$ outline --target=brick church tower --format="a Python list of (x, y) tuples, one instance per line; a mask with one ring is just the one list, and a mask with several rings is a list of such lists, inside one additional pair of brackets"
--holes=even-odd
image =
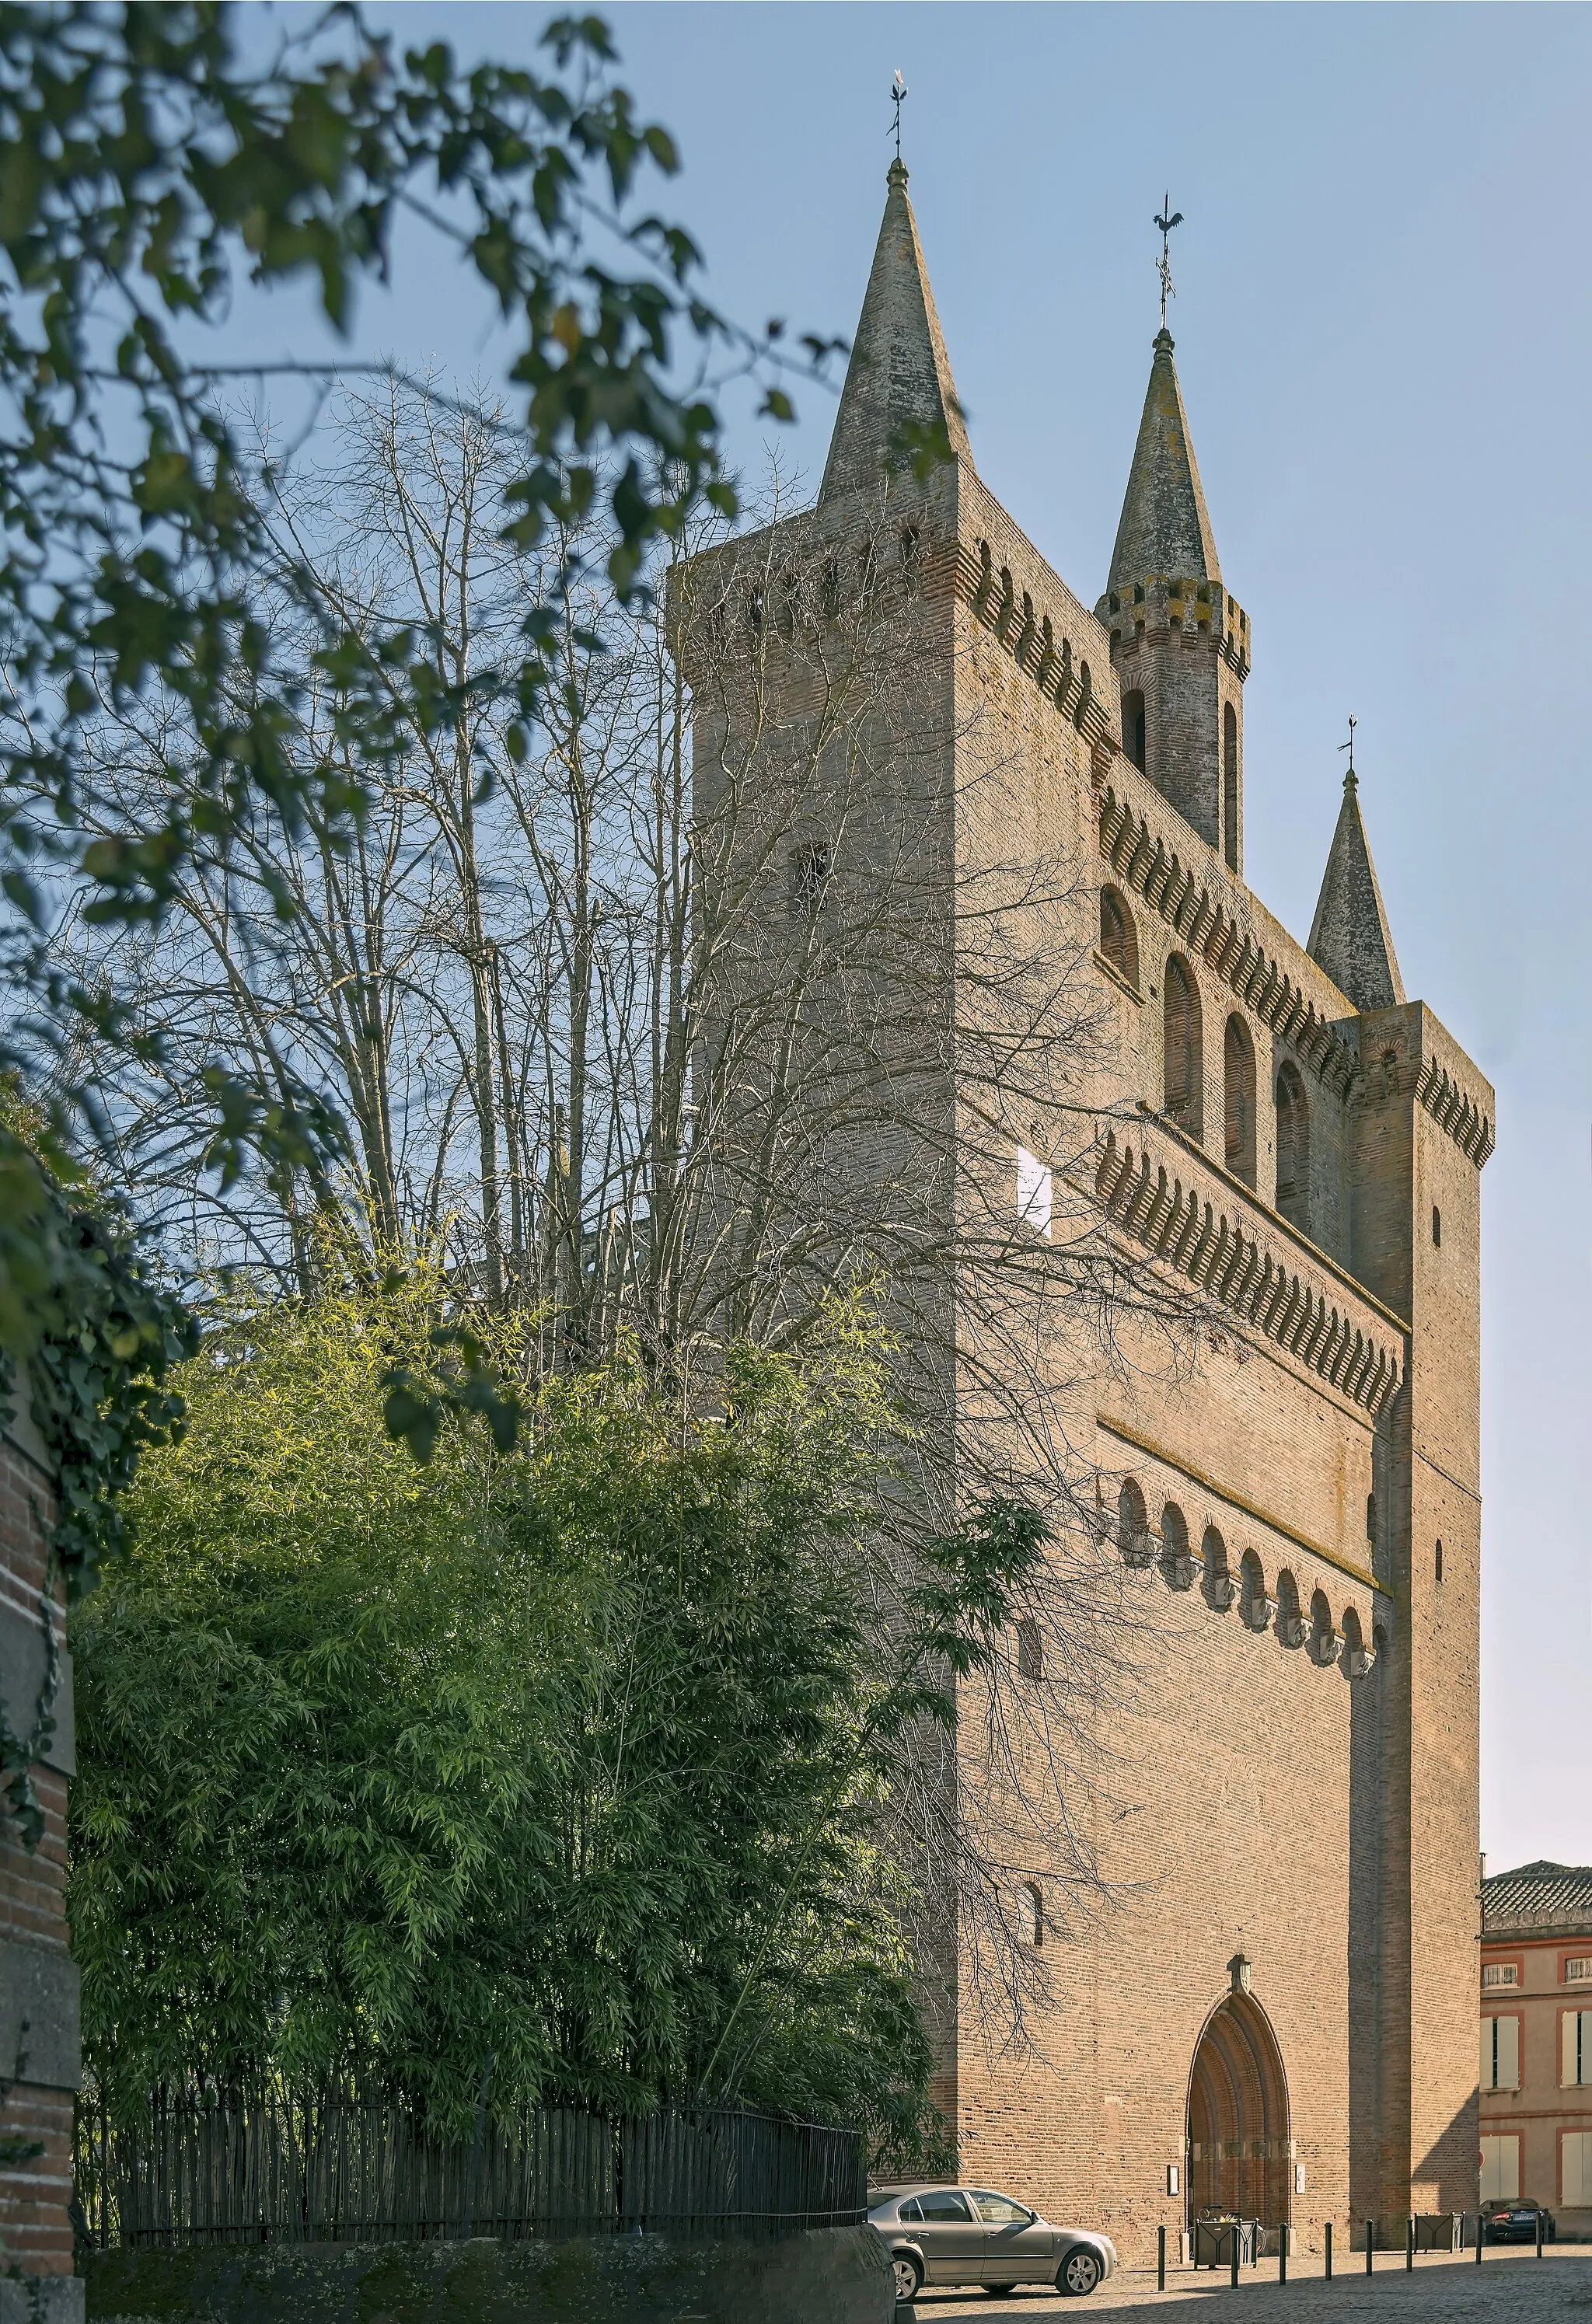
[[(967, 2175), (1112, 2233), (1131, 2264), (1216, 2204), (1286, 2228), (1302, 2251), (1373, 2215), (1402, 2240), (1404, 2216), (1476, 2202), (1476, 1970), (1477, 1831), (1479, 1172), (1493, 1147), (1491, 1089), (1424, 1003), (1407, 1001), (1351, 775), (1307, 945), (1284, 930), (1243, 881), (1243, 704), (1251, 624), (1225, 586), (1168, 332), (1160, 332), (1106, 590), (1089, 613), (977, 478), (900, 166), (896, 164), (818, 503), (734, 549), (743, 571), (821, 570), (830, 612), (889, 567), (919, 679), (870, 711), (868, 772), (847, 819), (818, 774), (767, 860), (802, 866), (807, 908), (892, 788), (922, 805), (911, 859), (955, 868), (917, 936), (949, 1016), (931, 1167), (882, 1104), (876, 1142), (850, 1141), (858, 1241), (918, 1186), (925, 1210), (979, 1206), (979, 1250), (1015, 1254), (1036, 1303), (1087, 1230), (1189, 1319), (1180, 1352), (1126, 1301), (1105, 1344), (1057, 1368), (1053, 1430), (1085, 1474), (1131, 1642), (1120, 1683), (1099, 1701), (1087, 1825), (1101, 1886), (1080, 1899), (1042, 1832), (1006, 1863), (1015, 1942), (1035, 1948), (1029, 2048), (995, 2057), (967, 1997), (966, 1948), (948, 1972), (940, 2087)], [(1005, 881), (1007, 934), (1032, 918), (1038, 885), (1063, 900), (1078, 1040), (1043, 1088), (1012, 1065), (969, 1092), (965, 1019), (995, 881)], [(925, 1330), (957, 1442), (988, 1425), (987, 1379), (1009, 1345), (959, 1279)], [(751, 694), (696, 689), (698, 803), (710, 818)], [(810, 726), (819, 693), (810, 668), (758, 697), (758, 717)], [(1012, 1685), (1068, 1683), (1037, 1668), (1014, 1644)], [(759, 580), (741, 634), (775, 634)], [(933, 440), (946, 456), (921, 475), (896, 455)], [(878, 848), (859, 844), (855, 892), (878, 879)]]

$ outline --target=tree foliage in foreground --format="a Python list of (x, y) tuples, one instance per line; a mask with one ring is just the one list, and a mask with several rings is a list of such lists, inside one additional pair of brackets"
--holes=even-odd
[(686, 1423), (624, 1365), (536, 1388), (514, 1452), (449, 1422), (423, 1471), (383, 1427), (381, 1380), (393, 1361), (423, 1363), (430, 1287), (419, 1279), (375, 1302), (339, 1295), (234, 1316), (181, 1377), (190, 1420), (181, 1443), (146, 1454), (128, 1509), (134, 1546), (74, 1618), (84, 1761), (75, 1797), (71, 1909), (88, 2064), (112, 2109), (160, 2085), (361, 2070), (455, 2126), (467, 2120), (486, 2075), (497, 2109), (547, 2097), (636, 2110), (667, 2096), (727, 2095), (862, 2121), (896, 2145), (921, 2130), (930, 2057), (912, 1985), (904, 1865), (892, 1839), (889, 1778), (903, 1728), (950, 1717), (953, 1678), (985, 1659), (1041, 1545), (1032, 1521), (997, 1508), (934, 1549), (908, 1586), (893, 1584), (866, 1546), (884, 1407), (883, 1354), (855, 1313), (837, 1310), (825, 1345), (801, 1363), (737, 1352), (720, 1419)]
[[(0, 823), (2, 1068), (24, 1058), (28, 1029), (62, 1057), (46, 1158), (67, 1169), (95, 1110), (93, 1086), (68, 1064), (79, 1027), (142, 1049), (150, 1038), (113, 991), (77, 987), (50, 953), (50, 899), (64, 880), (88, 883), (89, 918), (103, 926), (159, 925), (199, 848), (220, 852), (267, 805), (292, 832), (313, 815), (338, 845), (358, 826), (366, 779), (409, 720), (448, 724), (458, 707), (423, 630), (394, 632), (376, 657), (322, 594), (312, 560), (293, 566), (289, 593), (312, 633), (312, 670), (280, 668), (253, 583), (274, 555), (261, 518), (270, 485), (246, 460), (227, 421), (226, 320), (239, 284), (308, 283), (332, 327), (346, 330), (361, 283), (384, 279), (400, 218), (468, 272), (511, 335), (510, 383), (529, 451), (506, 521), (518, 546), (604, 510), (614, 586), (630, 588), (650, 541), (674, 530), (699, 497), (731, 510), (704, 367), (756, 358), (698, 296), (690, 237), (634, 201), (648, 171), (676, 168), (673, 143), (611, 79), (611, 40), (594, 15), (551, 23), (538, 70), (488, 62), (465, 72), (445, 43), (407, 50), (342, 5), (281, 29), (211, 0), (56, 0), (0, 10)], [(335, 1137), (310, 1092), (216, 1067), (207, 1085), (206, 1157), (224, 1178), (255, 1149), (292, 1168)], [(100, 718), (159, 697), (175, 715), (185, 780), (135, 819), (97, 825), (83, 739)], [(0, 1125), (0, 1337), (31, 1346), (51, 1299), (47, 1191), (28, 1146)], [(530, 715), (547, 680), (551, 611), (532, 602), (496, 670), (471, 674)], [(305, 734), (306, 686), (338, 690), (337, 733)], [(316, 368), (286, 359), (251, 367), (260, 379)], [(764, 407), (778, 418), (790, 405), (772, 385)]]

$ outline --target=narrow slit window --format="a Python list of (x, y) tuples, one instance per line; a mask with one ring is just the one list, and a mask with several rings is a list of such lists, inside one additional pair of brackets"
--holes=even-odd
[(1147, 730), (1145, 699), (1143, 691), (1133, 689), (1125, 694), (1122, 699), (1122, 718), (1125, 752), (1131, 762), (1142, 772), (1146, 770), (1147, 749)]
[(1119, 1490), (1117, 1544), (1127, 1561), (1135, 1563), (1146, 1563), (1148, 1524), (1147, 1510), (1143, 1493), (1135, 1480), (1125, 1477)]
[(1253, 1186), (1255, 1177), (1255, 1063), (1253, 1041), (1244, 1019), (1236, 1013), (1227, 1019), (1225, 1039), (1225, 1162), (1229, 1172)]
[(1125, 982), (1137, 988), (1137, 952), (1132, 919), (1125, 901), (1115, 890), (1108, 887), (1100, 891), (1100, 953)]
[(1181, 1127), (1199, 1135), (1199, 1033), (1197, 992), (1189, 972), (1175, 954), (1167, 960), (1163, 993), (1164, 1111)]
[(832, 867), (831, 849), (826, 841), (812, 841), (802, 845), (793, 852), (791, 865), (791, 902), (793, 918), (814, 918), (820, 908)]
[(1275, 1090), (1276, 1157), (1276, 1209), (1293, 1225), (1309, 1231), (1310, 1129), (1307, 1100), (1302, 1079), (1292, 1063), (1285, 1061), (1278, 1073)]

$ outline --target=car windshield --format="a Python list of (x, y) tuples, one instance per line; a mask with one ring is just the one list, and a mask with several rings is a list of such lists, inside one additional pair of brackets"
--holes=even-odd
[(1001, 2194), (984, 2190), (970, 2190), (971, 2200), (981, 2220), (993, 2226), (1026, 2225), (1032, 2215), (1027, 2207)]

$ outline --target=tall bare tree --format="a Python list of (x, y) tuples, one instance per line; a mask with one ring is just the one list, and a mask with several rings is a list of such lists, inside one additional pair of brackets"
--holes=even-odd
[[(945, 553), (890, 494), (840, 544), (788, 512), (777, 472), (754, 530), (704, 521), (677, 536), (645, 601), (625, 604), (602, 579), (601, 543), (567, 531), (528, 556), (504, 532), (522, 454), (495, 411), (393, 387), (344, 398), (332, 438), (277, 472), (273, 519), (286, 570), (315, 569), (331, 613), (391, 674), (392, 749), (358, 774), (371, 804), (350, 845), (314, 822), (293, 835), (264, 806), (224, 850), (206, 851), (158, 933), (99, 935), (69, 915), (60, 939), (138, 1011), (149, 1041), (134, 1062), (107, 1051), (101, 1083), (129, 1183), (190, 1265), (233, 1259), (300, 1288), (326, 1263), (379, 1271), (421, 1248), (443, 1251), (462, 1298), (535, 1310), (545, 1368), (598, 1360), (625, 1332), (687, 1386), (708, 1384), (727, 1335), (796, 1345), (840, 1288), (870, 1284), (901, 1352), (896, 1480), (882, 1507), (879, 1619), (889, 1621), (917, 1528), (947, 1526), (972, 1499), (1036, 1499), (1052, 1538), (1009, 1655), (967, 1693), (959, 1767), (933, 1728), (912, 1730), (892, 1799), (919, 1858), (925, 1958), (946, 1958), (952, 1911), (961, 1975), (988, 1980), (1011, 2025), (1042, 1959), (1008, 1941), (1023, 1868), (1079, 1902), (1095, 1888), (1093, 1847), (1076, 1803), (1098, 1784), (1101, 1711), (1134, 1681), (1117, 1560), (1104, 1554), (1078, 1393), (1128, 1307), (1179, 1335), (1192, 1312), (1113, 1236), (1092, 1195), (1105, 1051), (1077, 835), (1004, 827), (1014, 770), (1009, 741), (972, 729), (944, 650)], [(342, 1157), (220, 1180), (194, 1139), (219, 1068), (259, 1085), (309, 1084), (341, 1126)], [(176, 728), (123, 711), (97, 731), (106, 820), (182, 804)], [(531, 706), (505, 680), (528, 609), (552, 606), (555, 679)], [(313, 663), (306, 732), (330, 761), (342, 748), (337, 671)], [(1042, 1163), (1044, 1216), (1012, 1189), (1019, 1147)], [(414, 682), (417, 638), (435, 687)], [(261, 611), (292, 623), (290, 596)]]

